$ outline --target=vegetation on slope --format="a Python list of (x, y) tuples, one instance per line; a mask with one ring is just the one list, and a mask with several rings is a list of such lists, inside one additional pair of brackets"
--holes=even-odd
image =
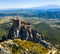
[(10, 54), (47, 54), (48, 53), (48, 49), (43, 47), (42, 45), (34, 43), (29, 41), (17, 39), (13, 40), (10, 40), (2, 42), (0, 45), (3, 45), (1, 46), (5, 49), (9, 49), (5, 51), (7, 52), (5, 53), (10, 52)]
[[(0, 41), (2, 37), (3, 36), (7, 36), (10, 29), (11, 28), (10, 19), (8, 20), (10, 21), (6, 21), (6, 19), (2, 19), (2, 21), (3, 23), (0, 22)], [(0, 21), (1, 21), (1, 20), (0, 19)]]
[(43, 34), (44, 34), (45, 38), (43, 39), (45, 39), (52, 43), (57, 44), (55, 43), (59, 44), (60, 42), (60, 37), (59, 39), (60, 35), (60, 30), (58, 29), (49, 27), (49, 25), (43, 22), (43, 23), (36, 24), (34, 25), (39, 32)]

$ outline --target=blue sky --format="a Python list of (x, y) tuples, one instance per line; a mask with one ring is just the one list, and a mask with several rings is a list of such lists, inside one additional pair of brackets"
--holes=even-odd
[(34, 7), (38, 6), (51, 5), (60, 5), (60, 0), (0, 0), (0, 9), (1, 9), (14, 8), (23, 8)]

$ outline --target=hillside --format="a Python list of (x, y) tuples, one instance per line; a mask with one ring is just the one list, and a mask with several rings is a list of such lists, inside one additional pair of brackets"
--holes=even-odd
[(44, 33), (44, 39), (45, 39), (55, 45), (58, 44), (60, 45), (60, 37), (59, 39), (60, 35), (60, 29), (56, 28), (53, 28), (49, 26), (49, 24), (44, 23), (46, 22), (42, 22), (38, 24), (36, 24), (34, 25), (38, 31), (42, 33), (43, 35)]
[[(47, 7), (45, 6), (47, 9), (46, 9), (43, 7), (44, 8), (40, 7), (33, 8), (27, 9), (29, 8), (25, 9), (18, 9), (20, 8), (14, 9), (2, 10), (0, 10), (0, 17), (11, 16), (16, 16), (29, 17), (33, 17), (46, 18), (50, 18), (48, 19), (55, 18), (59, 18), (60, 20), (60, 6), (59, 8), (55, 8), (55, 7), (50, 9), (47, 5)], [(58, 6), (57, 5), (57, 7), (58, 7)]]
[(46, 54), (50, 51), (48, 49), (43, 47), (42, 45), (34, 43), (29, 41), (17, 39), (13, 40), (7, 40), (3, 42), (0, 43), (0, 54)]
[[(55, 28), (51, 28), (48, 23), (47, 25), (47, 22), (50, 20), (48, 20), (45, 22), (43, 22), (37, 18), (21, 18), (24, 20), (31, 23), (40, 34), (44, 35), (44, 39), (45, 39), (49, 42), (47, 43), (51, 42), (53, 44), (54, 42), (55, 45), (58, 44), (58, 49), (60, 46), (59, 45), (60, 39), (59, 38), (60, 34), (60, 30)], [(7, 36), (11, 27), (12, 21), (10, 21), (10, 18), (7, 22), (6, 20), (9, 18), (6, 18), (2, 19), (2, 21), (4, 23), (0, 23), (0, 39), (5, 39)], [(42, 43), (43, 45), (42, 46), (46, 47), (44, 45), (46, 44)], [(40, 45), (40, 43), (38, 44), (37, 42), (36, 44)], [(6, 41), (9, 42), (11, 40)], [(23, 39), (22, 41), (24, 42)], [(29, 42), (29, 41), (25, 41), (28, 42)], [(13, 16), (12, 18), (14, 18)], [(55, 34), (54, 32), (55, 30)], [(14, 41), (13, 39), (12, 41)], [(46, 20), (46, 19), (45, 18), (45, 20)], [(5, 21), (4, 22), (4, 20), (5, 20)], [(43, 21), (44, 21), (44, 20), (43, 19)], [(49, 23), (50, 23), (50, 22), (49, 21)], [(55, 22), (54, 21), (54, 23), (55, 23)], [(59, 24), (59, 23), (58, 22), (58, 24)], [(6, 37), (5, 38), (5, 36), (6, 36)], [(4, 40), (4, 42), (5, 42), (5, 41)], [(39, 40), (39, 42), (40, 42), (40, 41)], [(2, 41), (2, 43), (3, 43), (3, 42)], [(32, 43), (33, 43), (34, 42), (32, 42)], [(50, 45), (49, 44), (49, 46), (50, 46)], [(31, 43), (31, 42), (30, 42), (30, 43)]]

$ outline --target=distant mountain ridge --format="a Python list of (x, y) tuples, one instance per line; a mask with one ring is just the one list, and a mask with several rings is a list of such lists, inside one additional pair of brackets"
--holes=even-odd
[(50, 5), (46, 6), (37, 7), (29, 8), (25, 8), (27, 9), (21, 8), (15, 8), (17, 9), (13, 8), (4, 10), (0, 10), (0, 17), (9, 16), (16, 16), (29, 17), (33, 17), (46, 18), (60, 18), (60, 6), (56, 5)]
[(60, 8), (60, 6), (58, 5), (42, 5), (44, 6), (39, 6), (27, 8), (13, 8), (1, 9), (0, 10), (13, 10), (16, 9), (14, 10), (21, 9), (30, 9), (34, 8), (43, 9), (49, 9)]
[(40, 6), (32, 8), (33, 9), (60, 9), (60, 6), (56, 5), (43, 5), (45, 6)]
[(48, 9), (60, 9), (60, 6), (58, 5), (43, 5), (45, 6), (40, 6), (28, 8), (14, 8), (4, 9), (0, 9), (0, 11), (11, 11), (16, 10), (14, 11), (19, 10), (29, 10), (29, 9), (33, 10), (33, 9), (37, 10)]

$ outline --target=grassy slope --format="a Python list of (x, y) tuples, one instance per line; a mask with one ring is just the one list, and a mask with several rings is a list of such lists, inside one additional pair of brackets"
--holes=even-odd
[(53, 43), (58, 43), (59, 45), (60, 39), (60, 30), (58, 29), (49, 27), (49, 25), (45, 23), (40, 23), (35, 25), (34, 25), (38, 31), (45, 35), (45, 39), (48, 40)]
[[(9, 47), (8, 48), (8, 49), (11, 53), (12, 54), (25, 54), (23, 53), (32, 54), (41, 54), (39, 53), (43, 54), (47, 54), (48, 53), (48, 49), (43, 47), (44, 46), (39, 45), (39, 44), (28, 41), (17, 39), (13, 40), (9, 43), (11, 44), (5, 44), (7, 45), (7, 47), (3, 46), (5, 48)], [(6, 41), (2, 42), (4, 43), (0, 43), (1, 44), (3, 44), (8, 42)], [(14, 44), (15, 46), (12, 45)], [(12, 44), (10, 43), (14, 43)]]
[(4, 23), (2, 23), (0, 22), (0, 40), (2, 36), (7, 36), (8, 33), (11, 27), (10, 20), (9, 18), (8, 22), (6, 19), (4, 19), (0, 20), (1, 21)]

